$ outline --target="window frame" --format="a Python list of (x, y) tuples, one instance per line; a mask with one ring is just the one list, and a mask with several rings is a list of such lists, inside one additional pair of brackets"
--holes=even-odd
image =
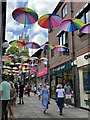
[[(62, 32), (58, 35), (59, 39), (59, 45), (65, 45), (66, 42), (67, 44), (67, 32), (64, 31)], [(63, 44), (60, 44), (60, 37), (62, 41), (61, 43)], [(65, 36), (65, 37), (64, 38), (64, 36)], [(64, 43), (64, 41), (65, 41), (65, 42)]]
[(61, 12), (62, 10), (62, 18), (64, 18), (67, 14), (67, 4), (65, 4), (62, 9)]

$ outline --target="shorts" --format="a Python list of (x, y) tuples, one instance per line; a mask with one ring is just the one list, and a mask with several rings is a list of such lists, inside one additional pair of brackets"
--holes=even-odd
[(71, 93), (70, 95), (66, 95), (66, 99), (71, 99)]

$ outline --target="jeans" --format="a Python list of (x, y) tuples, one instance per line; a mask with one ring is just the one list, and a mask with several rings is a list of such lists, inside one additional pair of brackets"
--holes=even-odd
[(61, 114), (62, 112), (63, 102), (63, 98), (58, 98), (58, 105), (60, 112)]
[(2, 119), (0, 120), (8, 120), (8, 113), (7, 108), (8, 100), (2, 100)]

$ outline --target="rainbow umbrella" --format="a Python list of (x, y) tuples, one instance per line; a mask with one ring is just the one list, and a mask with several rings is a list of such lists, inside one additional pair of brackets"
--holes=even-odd
[(37, 13), (33, 10), (29, 8), (19, 8), (15, 9), (12, 13), (13, 18), (18, 22), (25, 25), (27, 24), (31, 24), (35, 23), (38, 19), (38, 17)]
[(41, 27), (46, 28), (52, 29), (57, 27), (61, 25), (60, 24), (62, 21), (61, 17), (59, 15), (52, 13), (54, 14), (46, 14), (42, 16), (38, 19), (38, 23)]
[(45, 57), (43, 57), (38, 60), (42, 61), (47, 61), (49, 60)]
[(18, 68), (16, 67), (11, 68), (14, 70), (18, 70)]
[(84, 25), (80, 30), (80, 32), (85, 33), (90, 33), (90, 23), (88, 23)]
[(3, 55), (2, 57), (2, 61), (8, 61), (8, 56), (7, 55)]
[(67, 47), (59, 45), (56, 45), (54, 48), (55, 51), (60, 51), (61, 52), (69, 50), (67, 48)]
[(50, 50), (54, 48), (51, 44), (45, 44), (41, 45), (40, 49), (46, 50), (49, 49)]
[(20, 56), (19, 58), (24, 61), (27, 61), (29, 58), (26, 56)]
[(15, 57), (13, 56), (15, 55), (11, 54), (9, 56), (8, 54), (8, 59), (11, 59)]
[(11, 41), (8, 43), (14, 47), (21, 47), (25, 46), (25, 43), (21, 41), (20, 41), (15, 40)]
[(32, 61), (34, 60), (38, 60), (38, 57), (32, 57), (28, 59)]
[(40, 48), (40, 45), (38, 43), (34, 42), (27, 42), (25, 46), (28, 47), (32, 49), (36, 49)]
[(65, 31), (72, 32), (82, 28), (82, 27), (84, 24), (82, 20), (75, 18), (69, 18), (69, 19), (62, 21), (60, 25), (60, 28)]

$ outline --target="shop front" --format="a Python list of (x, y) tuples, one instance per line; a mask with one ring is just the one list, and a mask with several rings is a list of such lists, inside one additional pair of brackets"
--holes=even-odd
[(40, 83), (44, 84), (46, 81), (47, 69), (48, 68), (43, 68), (45, 69), (41, 69), (38, 71), (36, 77), (37, 75), (37, 86), (38, 88)]
[(78, 57), (77, 60), (77, 64), (79, 76), (79, 80), (80, 94), (80, 107), (87, 109), (89, 109), (90, 111), (90, 52), (88, 53), (87, 53), (83, 55)]
[(51, 98), (55, 99), (56, 98), (56, 94), (55, 90), (56, 92), (56, 87), (58, 83), (59, 83), (63, 85), (63, 88), (66, 83), (70, 83), (71, 88), (73, 89), (72, 78), (72, 70), (71, 61), (69, 61), (67, 62), (62, 64), (55, 67), (50, 70), (51, 82)]

